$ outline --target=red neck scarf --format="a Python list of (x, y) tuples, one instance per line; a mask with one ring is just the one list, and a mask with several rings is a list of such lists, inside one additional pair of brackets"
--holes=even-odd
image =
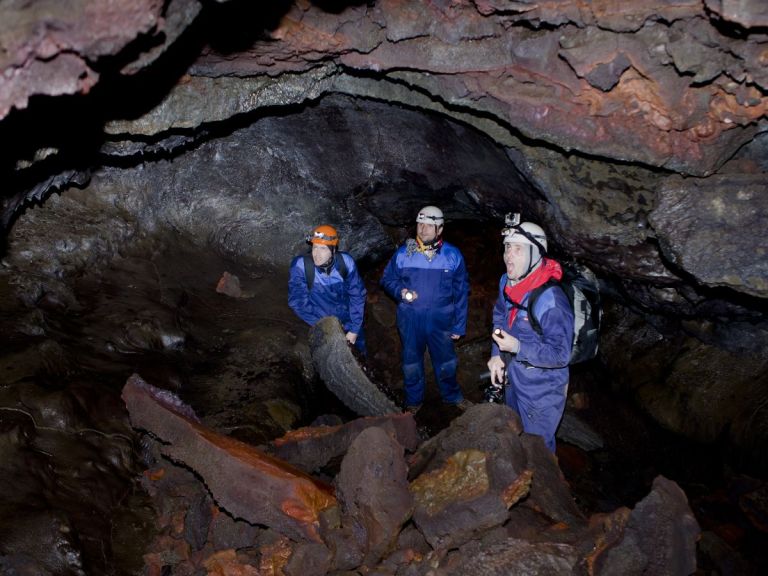
[(508, 299), (514, 303), (511, 308), (507, 327), (511, 328), (513, 322), (515, 318), (521, 302), (527, 293), (544, 284), (553, 277), (556, 280), (560, 280), (563, 274), (562, 269), (559, 263), (553, 260), (547, 258), (543, 258), (542, 264), (521, 282), (511, 286), (509, 284), (505, 285), (504, 292)]

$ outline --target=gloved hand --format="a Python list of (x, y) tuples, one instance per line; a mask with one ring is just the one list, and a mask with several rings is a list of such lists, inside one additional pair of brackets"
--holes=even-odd
[(348, 332), (347, 332), (345, 336), (347, 341), (351, 344), (354, 345), (358, 336), (356, 333)]
[(505, 367), (503, 362), (500, 356), (492, 356), (488, 362), (487, 365), (489, 369), (491, 377), (491, 383), (495, 385), (502, 385), (504, 380), (505, 374)]
[(510, 334), (504, 331), (499, 329), (500, 335), (492, 332), (492, 338), (497, 345), (500, 351), (504, 351), (516, 354), (519, 352), (520, 344), (519, 340)]

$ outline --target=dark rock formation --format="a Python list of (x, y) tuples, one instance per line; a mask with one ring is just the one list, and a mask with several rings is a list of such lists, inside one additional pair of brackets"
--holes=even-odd
[[(152, 551), (145, 557), (151, 569), (169, 568), (187, 572), (220, 565), (249, 573), (257, 562), (251, 551), (258, 548), (259, 568), (289, 575), (319, 575), (354, 570), (376, 573), (447, 574), (571, 573), (583, 569), (596, 575), (657, 573), (683, 576), (695, 571), (695, 543), (699, 532), (682, 491), (673, 482), (657, 477), (653, 491), (634, 510), (622, 509), (586, 520), (577, 512), (565, 513), (567, 495), (555, 461), (540, 438), (520, 434), (519, 418), (509, 408), (494, 404), (476, 405), (416, 452), (409, 471), (403, 448), (392, 434), (376, 426), (363, 427), (349, 447), (335, 481), (338, 503), (314, 491), (310, 477), (287, 476), (288, 465), (270, 461), (271, 472), (282, 470), (282, 484), (271, 484), (264, 470), (249, 475), (247, 488), (243, 488), (244, 472), (233, 473), (233, 461), (250, 462), (252, 470), (264, 469), (263, 457), (254, 458), (255, 450), (241, 443), (229, 445), (229, 455), (218, 456), (219, 436), (196, 422), (192, 413), (171, 395), (154, 390), (134, 376), (127, 382), (123, 393), (135, 424), (160, 438), (155, 465), (144, 479), (159, 509), (167, 511)], [(265, 512), (272, 505), (297, 520), (298, 502), (285, 496), (291, 491), (306, 503), (317, 507), (320, 529), (308, 540), (306, 531), (277, 514)], [(211, 496), (203, 492), (197, 479), (163, 459), (170, 457), (193, 466)], [(230, 527), (243, 521), (266, 523), (283, 535), (245, 525), (239, 536)], [(406, 525), (410, 518), (430, 547), (426, 547)], [(527, 514), (538, 521), (517, 525), (514, 513), (519, 510), (518, 520)], [(221, 504), (233, 520), (214, 508), (210, 498)], [(496, 440), (486, 441), (476, 433), (481, 430)], [(517, 475), (514, 468), (520, 461), (527, 466)], [(306, 507), (301, 516), (311, 526)], [(258, 491), (260, 499), (249, 496)]]
[(384, 556), (393, 550), (401, 529), (413, 512), (413, 497), (409, 488), (403, 446), (383, 429), (372, 426), (359, 433), (349, 448), (336, 479), (337, 496), (342, 509), (341, 526), (349, 526), (351, 531), (357, 538), (357, 544), (363, 554), (362, 565), (373, 566), (378, 564)]
[(653, 574), (666, 575), (695, 573), (696, 568), (694, 543), (698, 537), (699, 528), (688, 507), (684, 495), (678, 486), (663, 477), (659, 477), (654, 481), (653, 490), (645, 499), (638, 504), (629, 516), (622, 541), (607, 551), (598, 563), (598, 573), (607, 574)]
[[(190, 136), (180, 139), (176, 131), (194, 129), (266, 107), (303, 103), (332, 92), (376, 98), (442, 113), (477, 127), (510, 150), (510, 156), (529, 183), (492, 192), (473, 191), (474, 199), (499, 206), (498, 195), (516, 188), (525, 194), (530, 183), (544, 195), (547, 204), (535, 207), (542, 217), (552, 218), (552, 230), (567, 250), (600, 262), (603, 270), (652, 279), (679, 282), (652, 259), (659, 259), (645, 216), (654, 208), (654, 191), (667, 174), (653, 169), (661, 167), (700, 177), (725, 169), (729, 159), (757, 136), (766, 108), (760, 7), (741, 4), (738, 10), (686, 3), (625, 7), (616, 12), (612, 4), (598, 3), (582, 11), (575, 2), (503, 10), (491, 2), (465, 2), (446, 7), (385, 1), (371, 6), (351, 6), (337, 14), (307, 3), (247, 13), (255, 19), (251, 36), (230, 39), (250, 47), (239, 52), (217, 52), (215, 37), (189, 70), (162, 98), (161, 104), (147, 103), (138, 119), (108, 124), (106, 131), (124, 138), (131, 155), (132, 133), (165, 144), (165, 149), (190, 145)], [(170, 44), (180, 35), (168, 32), (194, 20), (196, 2), (171, 2), (160, 20), (153, 2), (136, 9), (123, 35), (151, 30)], [(125, 15), (111, 12), (91, 34), (108, 36), (111, 42), (93, 43), (117, 54), (123, 46), (106, 32)], [(22, 16), (32, 29), (63, 17), (32, 8)], [(151, 65), (149, 42), (120, 56), (135, 59), (134, 66)], [(754, 281), (739, 273), (729, 279), (729, 286), (752, 293)], [(204, 17), (247, 16), (225, 6), (209, 8)], [(19, 52), (41, 46), (41, 41), (15, 34)], [(75, 54), (93, 55), (79, 40), (60, 33)], [(605, 247), (617, 243), (623, 247), (623, 258), (606, 263)], [(41, 92), (39, 87), (18, 82), (24, 97)], [(707, 285), (710, 278), (682, 264), (682, 269)], [(384, 172), (371, 172), (375, 182), (389, 179)], [(27, 193), (41, 199), (45, 192), (37, 188)], [(19, 201), (11, 201), (6, 210), (16, 210)], [(73, 84), (66, 93), (84, 90)], [(65, 182), (50, 182), (49, 186), (66, 186)], [(744, 33), (730, 30), (734, 22)]]
[(343, 330), (337, 317), (324, 317), (310, 328), (310, 344), (313, 362), (326, 386), (348, 407), (358, 415), (367, 416), (377, 416), (401, 412), (391, 399), (374, 385), (362, 370), (345, 339)]
[(404, 413), (381, 417), (358, 418), (351, 422), (336, 426), (315, 426), (302, 428), (288, 432), (286, 435), (273, 441), (271, 450), (276, 456), (308, 472), (316, 471), (347, 452), (352, 441), (366, 428), (373, 427), (383, 430), (392, 435), (403, 448), (414, 452), (418, 443), (416, 424), (412, 414)]
[(766, 181), (763, 175), (734, 174), (713, 177), (703, 180), (669, 182), (658, 192), (656, 208), (648, 217), (657, 233), (663, 253), (670, 262), (689, 273), (707, 286), (732, 288), (762, 298), (768, 297), (768, 239), (763, 235), (753, 236), (749, 231), (765, 230), (768, 226), (768, 207), (760, 200)]

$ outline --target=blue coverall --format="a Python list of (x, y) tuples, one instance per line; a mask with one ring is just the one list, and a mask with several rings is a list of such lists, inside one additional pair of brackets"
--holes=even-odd
[[(385, 269), (381, 282), (385, 290), (398, 302), (397, 313), (397, 323), (402, 345), (402, 364), (406, 405), (413, 406), (423, 403), (425, 384), (424, 359), (425, 348), (429, 349), (435, 375), (443, 402), (454, 405), (464, 399), (456, 378), (457, 360), (451, 335), (464, 335), (466, 330), (469, 287), (468, 275), (461, 252), (454, 245), (444, 242), (431, 261), (423, 253), (416, 251), (409, 255), (404, 244), (395, 253)], [(403, 287), (418, 293), (416, 301), (408, 302), (400, 298)]]
[(336, 316), (341, 323), (345, 332), (351, 332), (358, 335), (354, 346), (365, 355), (366, 351), (363, 329), (366, 290), (353, 258), (345, 252), (338, 252), (334, 258), (344, 258), (348, 273), (345, 281), (335, 262), (330, 274), (324, 273), (319, 267), (315, 267), (313, 286), (310, 292), (306, 281), (304, 256), (295, 256), (290, 267), (288, 304), (300, 318), (311, 326), (325, 316)]
[[(524, 430), (529, 433), (541, 435), (550, 451), (555, 452), (555, 434), (564, 411), (569, 377), (569, 364), (573, 338), (573, 312), (564, 291), (557, 286), (545, 289), (535, 302), (534, 313), (541, 327), (541, 336), (531, 326), (527, 310), (519, 309), (511, 327), (508, 322), (511, 305), (505, 299), (504, 292), (507, 276), (503, 275), (500, 282), (499, 295), (493, 310), (493, 328), (500, 328), (520, 340), (520, 350), (506, 365), (507, 383), (505, 390), (505, 402), (521, 416)], [(492, 346), (492, 357), (500, 354), (495, 341)], [(520, 304), (526, 307), (530, 292), (525, 295)]]

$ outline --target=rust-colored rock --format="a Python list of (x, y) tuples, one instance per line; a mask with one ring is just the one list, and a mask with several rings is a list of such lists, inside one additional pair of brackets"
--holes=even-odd
[(235, 298), (240, 298), (243, 294), (238, 277), (225, 271), (219, 280), (216, 287), (216, 292), (222, 294)]
[(193, 413), (172, 394), (152, 387), (135, 374), (128, 379), (122, 394), (134, 427), (149, 431), (167, 443), (162, 446), (162, 453), (176, 461), (183, 462), (201, 475), (219, 505), (235, 516), (253, 523), (264, 524), (292, 538), (318, 540), (319, 512), (336, 503), (332, 488), (291, 466), (248, 445), (210, 430), (197, 421)]
[(128, 3), (118, 3), (99, 0), (67, 0), (3, 4), (0, 9), (0, 68), (4, 73), (0, 82), (0, 119), (6, 116), (12, 108), (25, 109), (31, 96), (41, 94), (54, 96), (64, 94), (87, 93), (97, 82), (99, 74), (91, 65), (103, 57), (117, 54), (140, 35), (151, 33), (163, 24), (162, 14), (167, 4), (161, 0), (139, 0)]
[(258, 572), (259, 576), (285, 576), (283, 570), (287, 564), (292, 553), (292, 546), (290, 541), (284, 537), (275, 542), (264, 546), (260, 549), (261, 555), (261, 561)]
[(273, 451), (276, 456), (308, 472), (318, 469), (327, 464), (333, 459), (344, 454), (357, 436), (364, 430), (371, 427), (379, 427), (395, 438), (402, 447), (409, 451), (415, 450), (419, 440), (417, 434), (416, 423), (411, 413), (359, 418), (339, 426), (327, 426), (305, 427), (290, 431), (282, 437), (273, 441)]
[[(499, 485), (502, 481), (497, 470), (489, 470), (489, 454), (471, 449), (458, 452), (447, 459), (444, 467), (423, 474), (411, 483), (411, 487), (416, 505), (413, 520), (433, 548), (448, 548), (464, 543), (477, 534), (503, 523), (507, 518), (508, 502), (512, 503), (526, 492), (530, 481), (530, 471), (525, 471), (521, 479), (506, 486)], [(515, 486), (509, 493), (510, 486)]]
[(502, 499), (507, 507), (510, 508), (520, 500), (528, 495), (533, 477), (533, 470), (525, 470), (518, 478), (503, 491), (502, 495)]
[(455, 502), (472, 500), (485, 494), (489, 488), (489, 481), (486, 468), (486, 454), (477, 450), (468, 450), (458, 452), (449, 458), (443, 468), (421, 475), (410, 485), (418, 508), (429, 516), (434, 516)]
[(595, 574), (596, 564), (603, 553), (618, 542), (622, 536), (631, 512), (628, 508), (622, 507), (609, 514), (596, 514), (591, 517), (589, 522), (590, 528), (595, 534), (593, 547), (586, 555), (584, 561), (589, 575)]

